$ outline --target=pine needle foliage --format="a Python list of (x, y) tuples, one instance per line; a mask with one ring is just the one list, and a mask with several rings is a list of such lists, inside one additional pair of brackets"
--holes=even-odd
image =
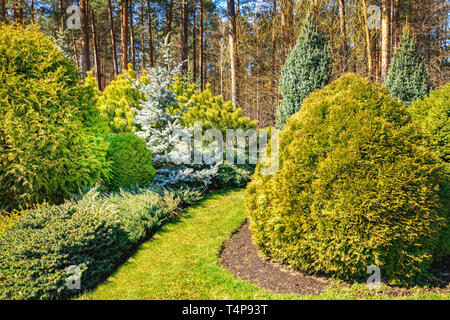
[[(124, 73), (117, 76), (117, 79), (112, 81), (99, 96), (97, 104), (102, 114), (106, 118), (112, 133), (121, 133), (125, 132), (132, 133), (136, 132), (139, 128), (133, 122), (135, 113), (133, 109), (139, 107), (139, 103), (143, 96), (132, 84), (128, 79), (130, 79), (135, 83), (137, 80), (136, 72), (132, 69), (131, 65), (128, 65), (128, 69), (124, 71)], [(147, 83), (146, 71), (139, 80), (143, 83)]]
[(432, 146), (442, 160), (450, 164), (450, 83), (447, 83), (443, 88), (437, 89), (430, 92), (430, 96), (423, 99), (416, 100), (408, 110), (409, 110), (415, 120), (419, 122), (426, 133), (430, 135), (432, 139)]
[(181, 115), (182, 124), (186, 127), (192, 127), (196, 121), (201, 121), (203, 130), (216, 129), (221, 131), (225, 135), (227, 129), (236, 129), (240, 128), (246, 130), (257, 127), (257, 121), (252, 121), (247, 117), (242, 116), (242, 108), (234, 108), (231, 101), (224, 101), (221, 96), (214, 96), (210, 84), (207, 84), (206, 89), (202, 91), (195, 88), (195, 84), (189, 84), (180, 80), (176, 80), (173, 85), (173, 90), (177, 98), (180, 102), (169, 111), (176, 114), (186, 103), (190, 102), (188, 110)]

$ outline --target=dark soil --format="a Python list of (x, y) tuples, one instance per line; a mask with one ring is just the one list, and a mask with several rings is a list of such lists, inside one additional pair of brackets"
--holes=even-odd
[[(326, 290), (328, 286), (335, 287), (350, 287), (350, 284), (343, 282), (338, 284), (327, 277), (312, 275), (296, 270), (261, 257), (252, 241), (248, 221), (225, 243), (224, 248), (220, 255), (221, 265), (232, 272), (237, 278), (248, 281), (270, 291), (278, 293), (292, 293), (302, 295), (317, 295)], [(428, 282), (428, 286), (417, 288), (413, 290), (405, 288), (388, 287), (384, 290), (379, 291), (363, 290), (367, 292), (354, 293), (358, 296), (372, 295), (405, 296), (420, 293), (450, 293), (450, 255), (441, 262), (433, 264), (430, 270), (432, 275)]]
[(220, 256), (222, 265), (229, 270), (239, 278), (248, 281), (268, 290), (279, 293), (294, 293), (302, 295), (311, 294), (320, 294), (331, 282), (326, 278), (319, 277), (305, 274), (305, 273), (290, 269), (280, 264), (271, 262), (260, 257), (251, 239), (248, 222), (247, 222), (228, 240)]

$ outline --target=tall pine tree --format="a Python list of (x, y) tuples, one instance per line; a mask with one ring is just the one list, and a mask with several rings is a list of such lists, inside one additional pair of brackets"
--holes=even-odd
[(312, 15), (308, 15), (307, 21), (295, 46), (289, 54), (285, 64), (281, 71), (279, 89), (282, 99), (277, 116), (277, 127), (282, 128), (288, 118), (299, 110), (303, 101), (309, 93), (316, 89), (324, 87), (329, 82), (331, 77), (330, 68), (331, 61), (330, 56), (330, 51), (326, 40), (323, 34), (318, 31)]
[(416, 45), (415, 39), (410, 32), (407, 26), (404, 31), (398, 48), (394, 54), (384, 85), (389, 88), (392, 96), (395, 97), (409, 106), (418, 98), (423, 98), (428, 95), (429, 89), (427, 82), (427, 76), (426, 67), (422, 57)]

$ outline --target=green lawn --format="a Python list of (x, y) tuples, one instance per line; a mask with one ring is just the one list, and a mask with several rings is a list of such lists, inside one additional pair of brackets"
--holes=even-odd
[[(149, 240), (140, 246), (139, 250), (106, 281), (93, 291), (85, 293), (78, 299), (263, 299), (351, 299), (361, 295), (362, 285), (345, 290), (338, 288), (329, 289), (320, 296), (302, 296), (273, 294), (245, 281), (238, 280), (227, 270), (220, 267), (218, 255), (223, 243), (244, 221), (245, 217), (244, 202), (244, 192), (240, 190), (217, 192), (200, 203), (187, 209), (181, 220), (166, 225)], [(418, 294), (407, 298), (418, 299), (449, 299), (450, 295), (430, 294), (426, 295)]]

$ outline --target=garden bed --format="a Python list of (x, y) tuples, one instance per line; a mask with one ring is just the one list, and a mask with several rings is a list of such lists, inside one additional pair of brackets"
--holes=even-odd
[(365, 284), (360, 283), (352, 285), (345, 282), (338, 282), (328, 277), (308, 274), (304, 272), (292, 269), (288, 266), (271, 261), (261, 256), (252, 241), (248, 222), (246, 222), (225, 242), (225, 246), (220, 255), (221, 265), (230, 271), (239, 279), (248, 281), (260, 287), (275, 293), (287, 293), (303, 295), (317, 295), (323, 293), (328, 289), (339, 292), (354, 291), (357, 297), (372, 296), (383, 296), (398, 297), (415, 295), (419, 293), (424, 294), (450, 294), (450, 256), (448, 256), (438, 263), (434, 263), (430, 269), (431, 276), (427, 285), (422, 287), (406, 288), (391, 287), (383, 284), (380, 290), (373, 290), (365, 289)]
[(279, 293), (293, 293), (302, 295), (309, 294), (319, 294), (325, 290), (331, 283), (327, 278), (310, 275), (288, 268), (280, 264), (271, 262), (258, 255), (257, 249), (252, 242), (248, 222), (246, 222), (227, 242), (220, 256), (222, 266), (229, 270), (240, 279), (246, 280), (268, 290)]

